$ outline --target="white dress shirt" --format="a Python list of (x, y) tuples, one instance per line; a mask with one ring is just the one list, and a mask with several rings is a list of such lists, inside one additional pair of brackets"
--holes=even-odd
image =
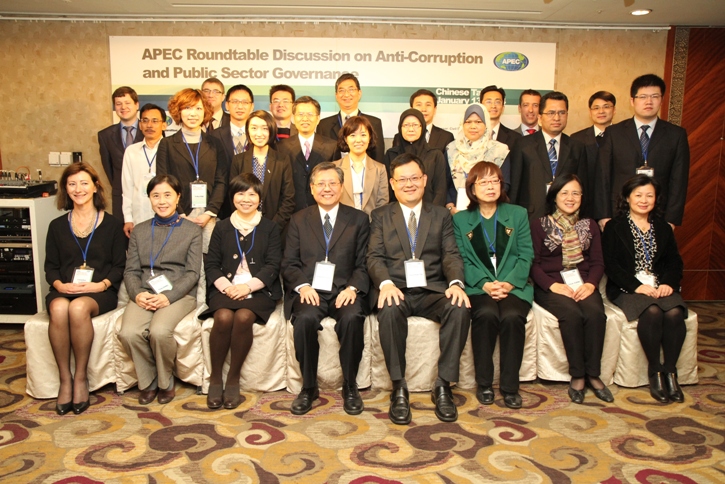
[(156, 172), (156, 155), (160, 139), (153, 148), (149, 147), (145, 140), (128, 147), (124, 154), (122, 169), (122, 192), (123, 196), (122, 209), (125, 223), (131, 222), (135, 225), (150, 219), (154, 216), (150, 201), (147, 195), (147, 186), (150, 179), (154, 177)]

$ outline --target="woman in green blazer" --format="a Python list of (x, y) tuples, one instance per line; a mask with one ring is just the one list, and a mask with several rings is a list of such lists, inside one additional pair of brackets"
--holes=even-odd
[(517, 409), (523, 405), (519, 392), (519, 371), (523, 356), (526, 320), (533, 300), (533, 287), (527, 281), (534, 256), (527, 213), (524, 208), (510, 204), (503, 188), (504, 181), (501, 169), (492, 162), (480, 162), (471, 168), (465, 186), (470, 203), (467, 210), (456, 213), (453, 218), (456, 239), (465, 265), (465, 286), (471, 302), (471, 334), (477, 385), (477, 398), (483, 405), (491, 405), (495, 399), (492, 387), (494, 368), (492, 359), (497, 337), (500, 337), (500, 390), (507, 407)]

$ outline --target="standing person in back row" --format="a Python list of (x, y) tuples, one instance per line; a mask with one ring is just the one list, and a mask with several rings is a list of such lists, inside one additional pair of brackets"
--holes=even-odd
[(662, 205), (665, 220), (672, 226), (681, 224), (684, 210), (689, 176), (690, 154), (686, 130), (661, 119), (658, 116), (666, 86), (661, 78), (653, 74), (647, 74), (634, 79), (630, 91), (630, 101), (635, 113), (633, 117), (608, 128), (605, 143), (600, 152), (600, 164), (602, 172), (596, 185), (594, 218), (599, 219), (601, 228), (616, 213), (617, 199), (625, 182), (637, 174), (645, 174), (657, 180), (661, 188)]
[[(358, 110), (358, 105), (362, 96), (362, 92), (359, 81), (355, 75), (347, 73), (340, 76), (335, 83), (335, 95), (337, 102), (340, 107), (340, 112), (336, 114), (323, 119), (319, 122), (317, 133), (337, 141), (337, 138), (346, 120), (353, 116), (361, 116), (367, 118), (373, 129), (375, 139), (379, 140), (374, 147), (369, 148), (367, 153), (373, 160), (382, 162), (385, 150), (384, 139), (381, 120), (377, 117), (362, 113)], [(335, 159), (342, 158), (341, 152), (336, 152)]]
[[(423, 132), (425, 133), (425, 140), (430, 149), (434, 149), (444, 153), (448, 144), (454, 140), (454, 136), (452, 132), (434, 125), (433, 124), (437, 109), (438, 98), (432, 91), (425, 89), (420, 89), (411, 95), (410, 100), (410, 107), (421, 112), (425, 120)], [(393, 143), (393, 147), (400, 146), (402, 137), (399, 133), (394, 136)]]
[(489, 113), (491, 122), (488, 127), (491, 131), (491, 139), (503, 143), (511, 150), (517, 140), (521, 139), (521, 132), (518, 130), (512, 130), (500, 123), (500, 119), (505, 109), (505, 89), (492, 85), (482, 89), (480, 95), (480, 103), (485, 106)]
[(526, 136), (536, 133), (539, 129), (538, 120), (539, 108), (542, 96), (538, 91), (531, 89), (527, 89), (522, 92), (519, 98), (518, 112), (519, 112), (521, 119), (521, 125), (516, 131), (525, 136)]

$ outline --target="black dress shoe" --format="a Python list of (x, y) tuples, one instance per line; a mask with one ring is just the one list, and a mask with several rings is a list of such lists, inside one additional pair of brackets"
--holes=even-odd
[(57, 414), (61, 416), (65, 415), (73, 409), (73, 405), (72, 401), (70, 401), (62, 404), (56, 403), (56, 407), (55, 409)]
[(522, 400), (521, 396), (517, 393), (510, 393), (502, 392), (504, 399), (504, 403), (508, 408), (515, 409), (520, 409), (522, 406)]
[(90, 407), (90, 396), (87, 401), (79, 403), (74, 403), (72, 404), (74, 415), (78, 415), (82, 413)]
[(493, 390), (491, 386), (487, 386), (479, 385), (477, 389), (476, 396), (479, 402), (484, 405), (490, 405), (494, 403), (495, 396)]
[(435, 406), (435, 414), (438, 419), (444, 422), (454, 422), (457, 420), (458, 416), (457, 408), (453, 399), (453, 395), (450, 386), (436, 386), (431, 393), (431, 399)]
[(290, 409), (291, 413), (295, 415), (303, 415), (311, 410), (313, 401), (319, 398), (319, 391), (317, 386), (312, 388), (303, 388), (297, 397), (293, 402)]
[(356, 383), (349, 383), (344, 380), (342, 389), (343, 401), (343, 407), (346, 413), (350, 415), (359, 415), (364, 410), (363, 402)]
[(223, 404), (224, 408), (229, 410), (237, 408), (242, 402), (244, 400), (240, 392), (240, 388), (238, 384), (236, 385), (229, 385), (224, 389), (223, 396)]
[(405, 388), (401, 387), (393, 391), (390, 398), (391, 402), (389, 410), (389, 418), (394, 424), (401, 425), (408, 425), (411, 420), (411, 413), (409, 403), (409, 391)]
[(172, 401), (175, 397), (175, 387), (164, 390), (159, 390), (158, 395), (158, 403), (162, 404), (166, 404)]
[(568, 394), (572, 402), (578, 404), (582, 404), (584, 400), (585, 396), (585, 391), (584, 389), (580, 390), (575, 389), (569, 385), (568, 390)]
[(650, 387), (650, 393), (653, 398), (661, 403), (669, 403), (669, 398), (665, 392), (664, 387), (664, 380), (663, 376), (661, 372), (658, 372), (654, 375), (649, 377)]
[(614, 402), (614, 398), (610, 390), (605, 386), (603, 388), (599, 389), (594, 388), (594, 387), (588, 379), (587, 381), (587, 385), (592, 391), (597, 398), (605, 402), (610, 403)]
[(217, 409), (221, 407), (223, 402), (222, 403), (223, 386), (220, 382), (219, 384), (210, 384), (208, 391), (207, 398), (207, 407), (210, 409)]
[(141, 390), (138, 399), (138, 403), (141, 405), (148, 405), (154, 401), (158, 393), (158, 388), (146, 388), (148, 389)]
[(670, 400), (675, 402), (680, 403), (684, 402), (684, 395), (679, 385), (676, 373), (666, 373), (664, 378), (665, 382), (665, 386), (667, 390), (667, 395)]

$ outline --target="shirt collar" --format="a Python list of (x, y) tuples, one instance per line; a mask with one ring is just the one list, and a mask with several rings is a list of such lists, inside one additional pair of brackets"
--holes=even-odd
[(314, 138), (315, 134), (314, 133), (308, 138), (304, 138), (298, 131), (298, 135), (300, 144), (304, 154), (305, 147), (304, 146), (305, 141), (309, 141), (310, 146), (310, 150), (311, 149), (314, 143)]
[(546, 132), (542, 130), (542, 134), (543, 134), (545, 140), (545, 144), (548, 146), (551, 139), (555, 139), (557, 143), (556, 142), (556, 146), (558, 150), (558, 147), (561, 143), (561, 138), (562, 134), (560, 133), (555, 137), (553, 138), (549, 136)]
[(340, 204), (338, 203), (337, 203), (334, 208), (333, 208), (328, 212), (327, 212), (318, 205), (318, 207), (321, 219), (323, 221), (326, 214), (329, 214), (330, 218), (330, 221), (333, 226), (334, 227)]
[(406, 226), (410, 217), (411, 210), (416, 216), (416, 220), (419, 224), (420, 220), (420, 216), (422, 207), (422, 199), (416, 206), (412, 208), (412, 209), (400, 203), (400, 206), (402, 210), (404, 219)]
[(636, 116), (633, 118), (636, 126), (638, 137), (641, 133), (641, 127), (645, 125), (651, 126), (650, 127), (650, 128), (647, 132), (650, 137), (652, 135), (650, 134), (654, 131), (656, 123), (658, 119), (657, 116), (655, 119), (648, 123), (644, 123), (638, 120)]

